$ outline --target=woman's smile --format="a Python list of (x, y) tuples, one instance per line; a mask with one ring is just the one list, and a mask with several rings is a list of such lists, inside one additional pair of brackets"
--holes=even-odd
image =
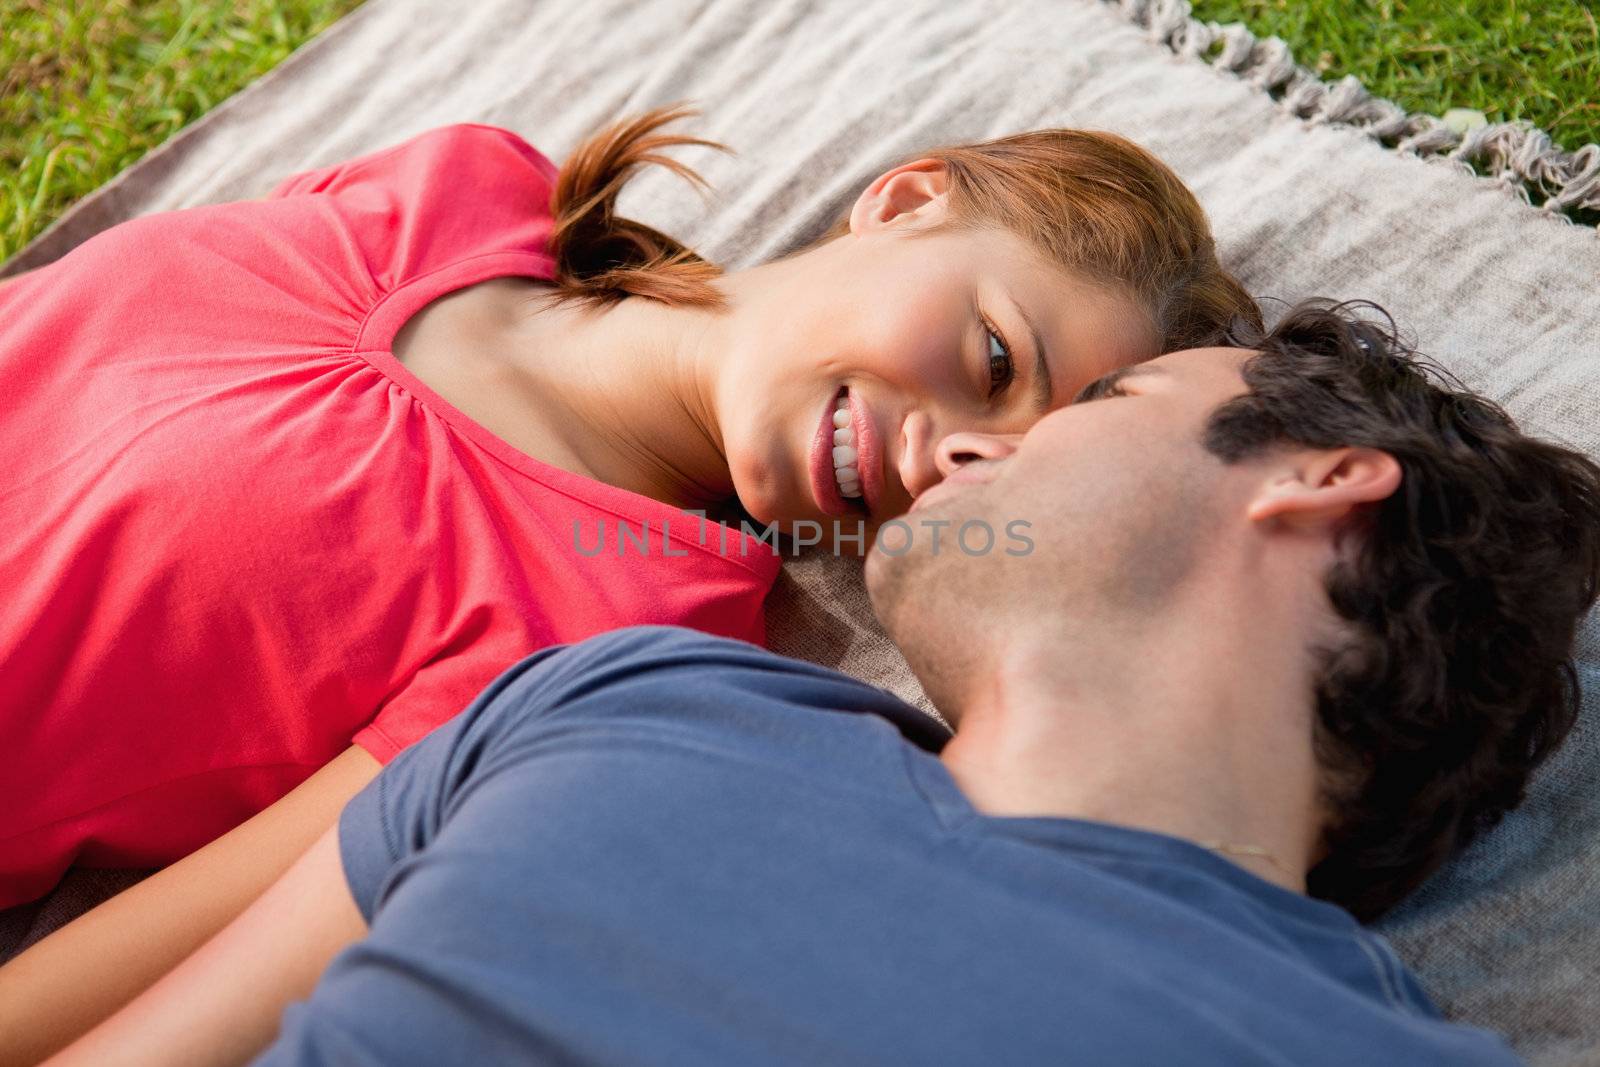
[(872, 515), (883, 495), (883, 482), (881, 436), (872, 421), (872, 414), (861, 394), (845, 385), (837, 391), (823, 410), (812, 444), (809, 467), (812, 494), (820, 510), (831, 517), (841, 517), (852, 513)]

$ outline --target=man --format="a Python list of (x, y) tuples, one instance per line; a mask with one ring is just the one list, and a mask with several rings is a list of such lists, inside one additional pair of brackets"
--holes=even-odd
[[(1242, 349), (1183, 352), (1104, 378), (1020, 439), (957, 435), (940, 448), (945, 481), (919, 498), (908, 529), (1027, 522), (1031, 553), (935, 551), (931, 537), (879, 541), (866, 572), (878, 613), (956, 732), (950, 741), (910, 706), (837, 673), (683, 630), (627, 630), (523, 661), (454, 721), (402, 756), (345, 810), (337, 838), (326, 837), (253, 909), (154, 990), (66, 1054), (66, 1062), (240, 1062), (279, 1034), (261, 1063), (673, 1063), (1498, 1064), (1516, 1061), (1498, 1037), (1442, 1021), (1388, 947), (1351, 918), (1379, 915), (1520, 798), (1528, 775), (1571, 728), (1577, 701), (1568, 650), (1600, 579), (1600, 469), (1580, 455), (1524, 437), (1490, 404), (1430, 381), (1387, 331), (1335, 307), (1306, 305)], [(307, 992), (324, 962), (357, 937), (280, 1027), (277, 1005)]]

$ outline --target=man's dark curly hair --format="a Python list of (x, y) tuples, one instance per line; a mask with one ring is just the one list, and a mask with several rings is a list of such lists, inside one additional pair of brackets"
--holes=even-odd
[(1219, 406), (1206, 426), (1205, 447), (1229, 463), (1279, 447), (1367, 447), (1389, 453), (1402, 467), (1402, 483), (1388, 499), (1364, 509), (1342, 533), (1341, 560), (1325, 577), (1330, 606), (1344, 622), (1342, 641), (1325, 649), (1315, 685), (1316, 743), (1328, 816), (1323, 856), (1308, 876), (1310, 894), (1340, 904), (1365, 922), (1379, 916), (1523, 799), (1530, 774), (1565, 739), (1577, 716), (1579, 687), (1571, 656), (1576, 628), (1600, 588), (1600, 467), (1579, 452), (1524, 435), (1500, 408), (1465, 389), (1402, 342), (1389, 315), (1375, 305), (1312, 301), (1295, 306), (1270, 332), (1236, 326), (1230, 342), (1259, 352), (1243, 365), (1247, 393)]

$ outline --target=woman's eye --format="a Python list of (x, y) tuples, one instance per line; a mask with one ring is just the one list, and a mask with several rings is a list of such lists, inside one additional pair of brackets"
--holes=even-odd
[(1009, 346), (994, 328), (986, 323), (985, 328), (988, 339), (989, 373), (991, 388), (989, 394), (991, 398), (1010, 384), (1014, 376), (1014, 365)]

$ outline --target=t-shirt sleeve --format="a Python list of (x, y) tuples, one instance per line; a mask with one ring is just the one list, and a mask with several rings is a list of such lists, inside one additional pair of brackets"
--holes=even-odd
[(393, 873), (437, 838), (454, 812), (493, 777), (519, 773), (552, 747), (541, 743), (558, 735), (569, 744), (582, 735), (616, 738), (619, 730), (695, 729), (716, 722), (718, 729), (760, 722), (762, 731), (777, 728), (775, 719), (752, 716), (752, 709), (779, 698), (811, 707), (875, 714), (895, 724), (908, 739), (934, 751), (948, 738), (929, 718), (886, 692), (820, 666), (779, 656), (747, 643), (676, 626), (637, 626), (614, 630), (572, 645), (547, 648), (527, 657), (500, 675), (460, 714), (402, 752), (346, 807), (340, 822), (341, 851), (351, 892), (370, 923)]
[(516, 250), (544, 253), (550, 229), (549, 203), (557, 173), (556, 165), (512, 131), (476, 124), (459, 124), (428, 131), (390, 148), (285, 178), (267, 199), (315, 198), (329, 223), (357, 250), (382, 288), (392, 289), (404, 281), (471, 256)]
[[(579, 583), (560, 593), (545, 592), (548, 602), (560, 604), (569, 641), (585, 634), (601, 634), (619, 628), (619, 619), (635, 620), (646, 614), (647, 621), (765, 646), (765, 597), (771, 585), (773, 570), (720, 566), (692, 571), (693, 582), (666, 583), (651, 575), (648, 567), (632, 568), (607, 564), (590, 572), (616, 598), (585, 601), (581, 594), (594, 587)], [(468, 705), (499, 673), (550, 639), (531, 635), (507, 616), (483, 626), (469, 641), (461, 641), (451, 654), (427, 661), (384, 699), (369, 723), (353, 735), (353, 742), (384, 763)]]
[(383, 882), (396, 865), (427, 846), (437, 835), (451, 800), (489, 747), (507, 730), (510, 711), (515, 706), (526, 726), (539, 715), (544, 676), (559, 665), (567, 646), (555, 646), (532, 654), (505, 671), (463, 711), (416, 744), (404, 749), (343, 809), (338, 836), (347, 882), (364, 916), (371, 921)]
[(648, 683), (655, 670), (700, 661), (707, 657), (772, 660), (776, 658), (749, 645), (676, 627), (622, 628), (570, 646), (555, 646), (530, 655), (501, 674), (458, 715), (400, 753), (346, 806), (340, 820), (339, 841), (347, 882), (360, 909), (370, 924), (391, 871), (434, 841), (467, 784), (528, 759), (531, 741), (563, 713), (606, 713), (603, 709), (624, 703), (632, 686)]
[(363, 749), (384, 764), (469, 706), (495, 679), (525, 656), (530, 646), (517, 644), (510, 630), (499, 633), (489, 633), (451, 655), (425, 664), (378, 708), (373, 720), (356, 733), (351, 742)]

